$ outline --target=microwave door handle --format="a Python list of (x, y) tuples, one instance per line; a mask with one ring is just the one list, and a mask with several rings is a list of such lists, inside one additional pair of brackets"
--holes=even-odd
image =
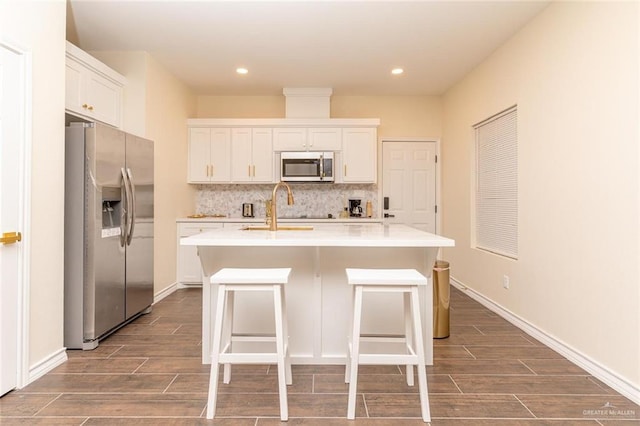
[(325, 174), (324, 171), (324, 156), (322, 155), (320, 155), (320, 175), (320, 180), (323, 180)]

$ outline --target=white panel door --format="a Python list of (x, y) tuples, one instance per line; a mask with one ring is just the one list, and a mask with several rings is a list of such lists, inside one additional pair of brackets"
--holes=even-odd
[(389, 197), (389, 209), (383, 212), (390, 215), (387, 221), (391, 223), (402, 223), (432, 233), (436, 233), (436, 142), (402, 142), (384, 141), (383, 146), (383, 197)]
[(4, 239), (0, 246), (0, 396), (17, 387), (18, 373), (18, 332), (20, 328), (18, 315), (20, 279), (21, 281), (20, 264), (22, 256), (21, 242), (7, 242), (5, 233), (21, 232), (21, 202), (20, 191), (22, 182), (20, 172), (22, 134), (20, 128), (23, 118), (24, 94), (23, 63), (22, 56), (0, 43), (0, 191), (0, 231)]

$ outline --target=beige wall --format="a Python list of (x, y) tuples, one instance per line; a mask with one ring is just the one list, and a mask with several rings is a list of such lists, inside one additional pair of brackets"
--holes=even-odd
[(197, 101), (197, 116), (192, 118), (280, 118), (284, 117), (285, 111), (285, 100), (283, 96), (198, 96)]
[(92, 51), (91, 54), (127, 78), (127, 85), (125, 89), (124, 130), (154, 141), (154, 173), (155, 177), (154, 212), (154, 293), (158, 293), (176, 282), (176, 218), (193, 213), (195, 188), (187, 184), (187, 139), (186, 120), (196, 115), (196, 97), (182, 82), (178, 80), (146, 52), (100, 52)]
[[(443, 168), (444, 234), (456, 240), (456, 247), (445, 252), (455, 278), (614, 373), (637, 389), (640, 384), (640, 327), (639, 226), (638, 85), (638, 3), (553, 3), (518, 34), (444, 95), (442, 152)], [(518, 104), (519, 174), (519, 259), (514, 261), (473, 249), (470, 226), (472, 222), (473, 140), (472, 125), (514, 104)], [(502, 289), (502, 274), (510, 275), (511, 290)]]
[[(434, 96), (331, 96), (331, 118), (378, 118), (382, 121), (377, 133), (379, 137), (425, 137), (438, 139), (441, 135), (442, 110), (440, 97)], [(198, 96), (197, 118), (285, 118), (285, 96)]]
[(65, 2), (61, 0), (45, 2), (19, 1), (0, 2), (0, 24), (3, 40), (29, 52), (32, 60), (31, 99), (31, 113), (28, 118), (31, 122), (31, 182), (31, 216), (26, 219), (29, 223), (30, 235), (25, 235), (25, 246), (30, 249), (29, 285), (30, 289), (27, 302), (29, 313), (29, 344), (28, 364), (32, 367), (63, 348), (63, 285), (64, 199), (64, 97), (65, 75)]
[(179, 81), (150, 56), (147, 54), (146, 115), (147, 137), (155, 141), (155, 238), (154, 242), (155, 260), (155, 289), (156, 293), (175, 283), (176, 273), (176, 218), (192, 214), (195, 203), (193, 187), (187, 184), (187, 139), (186, 120), (196, 114), (196, 98), (184, 84)]
[(111, 68), (126, 77), (127, 81), (123, 96), (123, 102), (122, 127), (124, 131), (137, 135), (142, 136), (146, 135), (146, 110), (145, 106), (146, 102), (146, 91), (147, 53), (139, 51), (120, 52), (104, 51), (91, 51), (86, 52), (106, 64)]

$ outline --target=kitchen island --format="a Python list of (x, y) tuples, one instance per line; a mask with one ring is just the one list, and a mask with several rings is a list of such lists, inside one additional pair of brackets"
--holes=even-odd
[[(440, 247), (453, 247), (453, 240), (403, 225), (362, 224), (315, 224), (312, 230), (271, 231), (220, 228), (181, 239), (181, 245), (197, 247), (203, 270), (202, 349), (203, 364), (210, 363), (211, 321), (211, 309), (216, 305), (217, 289), (208, 282), (208, 277), (223, 267), (291, 267), (292, 271), (286, 291), (292, 362), (300, 364), (340, 364), (345, 362), (348, 330), (350, 319), (350, 290), (346, 281), (345, 268), (415, 268), (429, 278), (429, 284), (420, 291), (426, 362), (433, 364), (432, 325), (432, 269)], [(271, 304), (259, 294), (237, 296), (237, 317), (234, 323), (234, 332), (241, 333), (250, 331), (269, 332), (273, 329)], [(363, 316), (363, 333), (367, 333), (370, 327), (378, 333), (399, 334), (403, 331), (400, 297), (393, 303), (385, 296), (377, 299), (372, 297)]]

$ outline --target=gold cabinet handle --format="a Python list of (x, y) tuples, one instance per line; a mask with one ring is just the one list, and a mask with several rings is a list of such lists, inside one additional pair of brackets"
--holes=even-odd
[(18, 242), (20, 242), (22, 238), (20, 232), (6, 232), (8, 233), (3, 233), (1, 238), (0, 239), (0, 243), (5, 244), (12, 244)]
[(82, 105), (83, 110), (84, 109), (87, 109), (88, 107), (88, 106), (86, 103)]
[(255, 165), (253, 165), (252, 168), (253, 169), (252, 176), (255, 177)]
[(251, 165), (248, 165), (248, 176), (251, 177)]
[(344, 176), (347, 176), (347, 166), (345, 163), (344, 168)]
[(93, 111), (94, 107), (93, 106), (89, 106), (88, 109), (89, 111)]
[(210, 165), (210, 176), (213, 177), (214, 175), (214, 165)]

